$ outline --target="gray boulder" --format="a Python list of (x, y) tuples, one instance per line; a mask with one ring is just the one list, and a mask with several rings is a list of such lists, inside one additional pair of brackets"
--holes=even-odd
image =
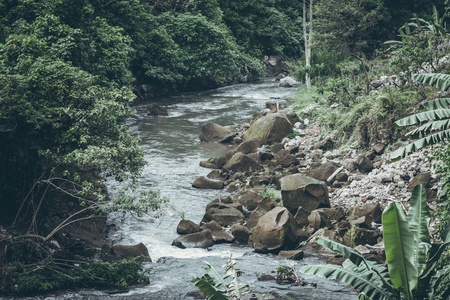
[(231, 142), (235, 134), (230, 128), (224, 127), (215, 123), (211, 122), (208, 122), (201, 126), (199, 137), (201, 141), (208, 142)]
[(363, 173), (367, 173), (371, 171), (373, 168), (373, 164), (371, 160), (367, 157), (362, 155), (358, 157), (356, 161), (356, 167), (359, 171)]
[(284, 249), (291, 249), (297, 246), (299, 242), (299, 239), (297, 233), (298, 230), (297, 223), (291, 213), (285, 207), (276, 207), (267, 213), (259, 219), (258, 223), (250, 237), (250, 241), (253, 245), (254, 251), (263, 253), (272, 252), (277, 252)]
[(304, 254), (303, 250), (283, 250), (278, 253), (278, 256), (282, 258), (294, 260), (302, 260), (304, 256)]
[(210, 180), (203, 176), (202, 176), (198, 178), (192, 183), (192, 186), (196, 188), (213, 189), (223, 189), (224, 185), (225, 184), (221, 181), (218, 181)]
[(246, 227), (242, 225), (238, 224), (235, 224), (231, 226), (231, 232), (237, 242), (244, 244), (247, 244), (248, 242), (249, 236), (251, 235), (251, 231)]
[(223, 229), (223, 228), (218, 222), (214, 221), (209, 221), (211, 222), (206, 223), (201, 226), (202, 229), (207, 229), (211, 230), (212, 235), (213, 239), (216, 243), (231, 243), (234, 239), (234, 237)]
[(424, 188), (429, 188), (430, 186), (431, 181), (432, 177), (430, 172), (423, 172), (425, 173), (421, 173), (413, 178), (411, 180), (408, 186), (408, 191), (411, 192), (412, 192), (415, 186), (419, 185), (423, 185)]
[(236, 152), (240, 152), (244, 154), (254, 153), (258, 151), (256, 150), (264, 145), (264, 141), (260, 138), (256, 137), (247, 140), (242, 143), (236, 148)]
[(182, 234), (188, 234), (195, 233), (201, 231), (201, 229), (199, 225), (189, 220), (181, 220), (178, 225), (177, 228), (177, 233)]
[(142, 243), (135, 245), (115, 245), (111, 247), (110, 245), (103, 245), (103, 251), (110, 255), (111, 260), (120, 260), (137, 257), (142, 257), (146, 260), (151, 261), (151, 259), (147, 247)]
[(298, 82), (293, 78), (289, 76), (288, 76), (281, 79), (280, 80), (279, 86), (282, 87), (297, 87), (301, 84)]
[(258, 193), (253, 190), (249, 190), (240, 196), (238, 202), (240, 203), (247, 208), (247, 210), (251, 211), (255, 210), (258, 205), (263, 199), (263, 197)]
[(318, 180), (327, 182), (327, 179), (340, 167), (336, 164), (337, 163), (327, 162), (315, 168), (311, 169), (306, 172), (307, 175)]
[(212, 246), (214, 243), (214, 241), (211, 230), (206, 229), (200, 232), (181, 236), (174, 240), (172, 244), (172, 245), (182, 249), (189, 248), (203, 248), (205, 249)]
[(330, 204), (328, 194), (328, 189), (326, 183), (302, 174), (293, 174), (281, 178), (281, 193), (284, 206), (290, 210), (288, 211), (296, 212), (301, 205), (305, 210), (310, 212), (317, 208), (330, 207)]
[(201, 222), (209, 222), (213, 220), (217, 222), (222, 226), (230, 226), (234, 224), (238, 224), (244, 221), (245, 217), (241, 211), (242, 209), (242, 205), (238, 203), (224, 203), (217, 200), (213, 200), (209, 205), (208, 203), (205, 214)]
[(293, 129), (293, 125), (299, 119), (295, 114), (291, 114), (287, 115), (283, 113), (275, 113), (273, 114), (269, 114), (259, 119), (252, 124), (244, 136), (244, 142), (254, 138), (259, 138), (266, 144), (275, 142), (279, 142), (290, 133), (291, 133)]
[(248, 155), (246, 155), (240, 152), (237, 152), (237, 153), (233, 155), (229, 161), (224, 165), (223, 169), (229, 171), (237, 172), (241, 171), (256, 170), (260, 168), (261, 167), (259, 162), (253, 157)]

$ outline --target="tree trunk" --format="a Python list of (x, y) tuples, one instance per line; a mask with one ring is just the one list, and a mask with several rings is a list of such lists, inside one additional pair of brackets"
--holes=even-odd
[(307, 33), (306, 20), (306, 0), (303, 0), (303, 31), (304, 35), (305, 51), (305, 65), (306, 69), (305, 76), (305, 84), (307, 88), (311, 88), (311, 82), (309, 68), (310, 70), (311, 52), (311, 47), (312, 25), (312, 12), (313, 0), (310, 1), (310, 12), (309, 33), (309, 37)]

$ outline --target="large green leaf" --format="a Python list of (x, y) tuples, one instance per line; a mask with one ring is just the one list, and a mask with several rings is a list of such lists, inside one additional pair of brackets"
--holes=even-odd
[(391, 154), (391, 159), (395, 161), (400, 159), (404, 157), (408, 154), (424, 147), (435, 144), (445, 139), (450, 137), (450, 129), (446, 130), (444, 130), (430, 135), (415, 141), (405, 146), (400, 148), (392, 153)]
[(344, 263), (344, 267), (333, 265), (314, 265), (304, 266), (300, 268), (300, 272), (316, 275), (322, 275), (327, 278), (331, 278), (350, 285), (359, 291), (364, 293), (372, 299), (389, 300), (398, 298), (388, 290), (383, 284), (376, 273), (366, 269), (366, 265), (362, 264), (358, 267), (348, 260)]
[(436, 109), (445, 109), (449, 107), (450, 105), (450, 98), (438, 98), (433, 100), (432, 100), (422, 103), (422, 107), (425, 109), (429, 110)]
[(418, 276), (417, 270), (414, 264), (415, 255), (414, 250), (414, 237), (410, 230), (405, 216), (399, 203), (390, 203), (386, 208), (382, 214), (383, 234), (383, 238), (389, 273), (394, 288), (400, 289), (408, 300), (412, 298), (412, 290), (417, 286)]
[(441, 120), (450, 118), (450, 109), (434, 109), (436, 110), (432, 110), (415, 114), (398, 120), (395, 123), (397, 127), (404, 127), (406, 126), (419, 124), (425, 122), (437, 120)]
[(209, 263), (205, 263), (208, 265), (205, 269), (206, 273), (202, 277), (198, 277), (192, 280), (192, 281), (205, 295), (208, 300), (230, 300), (231, 298), (228, 293), (227, 288), (223, 279)]
[(316, 240), (317, 243), (326, 247), (345, 256), (348, 259), (354, 264), (357, 266), (359, 266), (361, 262), (365, 260), (363, 256), (362, 255), (351, 248), (342, 244), (323, 238), (319, 237)]
[(432, 122), (427, 123), (412, 130), (406, 134), (416, 139), (420, 137), (421, 136), (425, 136), (429, 134), (434, 131), (438, 131), (450, 129), (450, 119), (446, 119), (444, 120), (440, 120)]
[(431, 85), (433, 85), (442, 90), (446, 90), (450, 88), (450, 75), (448, 74), (434, 73), (428, 73), (424, 74), (412, 74), (412, 79), (417, 81)]
[(413, 190), (410, 201), (410, 208), (408, 213), (407, 220), (409, 227), (414, 239), (415, 257), (414, 265), (417, 269), (419, 275), (425, 266), (428, 252), (431, 247), (430, 237), (428, 229), (431, 217), (428, 207), (427, 202), (426, 189), (421, 185), (416, 185)]

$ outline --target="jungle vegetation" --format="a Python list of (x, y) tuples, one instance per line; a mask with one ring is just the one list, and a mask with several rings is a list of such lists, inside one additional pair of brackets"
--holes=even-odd
[[(318, 0), (313, 9), (304, 14), (302, 1), (286, 0), (122, 0), (0, 0), (0, 234), (0, 292), (25, 294), (53, 290), (95, 281), (99, 275), (91, 270), (112, 269), (110, 278), (101, 278), (111, 284), (122, 286), (143, 281), (138, 260), (127, 263), (132, 275), (124, 273), (121, 263), (93, 264), (74, 270), (74, 265), (57, 266), (57, 272), (77, 274), (72, 281), (50, 280), (46, 272), (56, 266), (48, 246), (62, 228), (80, 219), (88, 219), (104, 212), (121, 210), (132, 211), (138, 214), (158, 211), (167, 201), (154, 191), (142, 191), (136, 195), (136, 179), (145, 163), (138, 138), (128, 132), (124, 122), (134, 111), (131, 105), (136, 99), (211, 88), (242, 81), (257, 80), (265, 75), (264, 57), (273, 55), (296, 62), (292, 73), (302, 78), (308, 72), (313, 87), (298, 94), (299, 108), (312, 102), (342, 105), (342, 110), (323, 119), (322, 124), (330, 132), (341, 130), (343, 139), (350, 137), (356, 123), (362, 145), (367, 145), (377, 139), (386, 138), (377, 127), (381, 120), (392, 120), (388, 127), (426, 94), (432, 92), (425, 86), (418, 95), (415, 84), (395, 89), (386, 88), (379, 95), (369, 94), (368, 84), (371, 79), (387, 72), (405, 72), (409, 80), (409, 66), (419, 70), (426, 63), (431, 64), (433, 72), (448, 73), (448, 66), (435, 63), (449, 47), (436, 47), (448, 41), (446, 0), (404, 0)], [(78, 208), (52, 228), (48, 228), (48, 208), (63, 202), (72, 203)], [(311, 42), (310, 64), (303, 63), (305, 52), (303, 22), (304, 16), (313, 30), (308, 37)], [(111, 200), (104, 184), (107, 177), (128, 185)], [(379, 62), (390, 46), (389, 60)], [(346, 140), (339, 140), (335, 145), (344, 144)], [(21, 282), (18, 288), (14, 289), (14, 283)], [(388, 46), (385, 41), (397, 41)]]

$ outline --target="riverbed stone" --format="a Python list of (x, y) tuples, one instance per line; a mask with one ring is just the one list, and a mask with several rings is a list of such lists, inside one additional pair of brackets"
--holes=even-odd
[(335, 163), (331, 162), (327, 162), (323, 164), (322, 164), (315, 168), (309, 169), (311, 170), (306, 171), (306, 175), (307, 175), (320, 181), (322, 181), (326, 182), (329, 177), (339, 168), (339, 165)]
[(259, 137), (255, 137), (247, 140), (242, 143), (236, 148), (236, 152), (240, 152), (244, 154), (255, 153), (257, 152), (258, 148), (262, 147), (264, 145), (264, 141), (260, 138)]
[(370, 227), (372, 222), (379, 223), (381, 223), (381, 219), (382, 211), (381, 206), (379, 202), (371, 202), (369, 203), (364, 203), (366, 204), (356, 206), (350, 209), (348, 213), (349, 218), (348, 216), (349, 221), (351, 221), (359, 219), (363, 217), (365, 217), (364, 222), (366, 225)]
[(315, 209), (323, 207), (330, 207), (330, 204), (328, 194), (328, 188), (325, 182), (317, 180), (311, 177), (301, 174), (293, 174), (281, 178), (281, 196), (282, 194), (283, 205), (291, 211), (295, 213), (301, 205), (306, 211), (312, 212)]
[(234, 237), (236, 241), (242, 244), (247, 244), (248, 242), (249, 237), (251, 234), (251, 230), (250, 230), (245, 226), (239, 224), (235, 224), (231, 226), (231, 232)]
[(290, 133), (291, 133), (293, 129), (293, 125), (299, 118), (294, 114), (287, 115), (283, 113), (273, 113), (262, 117), (253, 123), (244, 136), (244, 141), (247, 141), (253, 138), (260, 138), (265, 144), (269, 144), (275, 142), (279, 142)]
[(309, 223), (308, 216), (309, 218), (310, 213), (307, 211), (301, 206), (300, 206), (297, 211), (294, 217), (300, 227), (303, 227), (308, 225)]
[(233, 138), (235, 134), (231, 129), (217, 124), (212, 122), (209, 122), (202, 125), (200, 131), (199, 137), (201, 141), (208, 142), (221, 142), (223, 143), (232, 141)]
[(282, 87), (297, 87), (301, 84), (293, 78), (289, 76), (287, 76), (281, 79), (280, 80), (279, 86)]
[(238, 202), (242, 204), (243, 206), (247, 208), (248, 211), (253, 211), (264, 198), (258, 193), (256, 192), (252, 189), (250, 189), (243, 194), (238, 197)]
[(143, 257), (146, 261), (151, 261), (151, 259), (147, 247), (142, 243), (134, 245), (116, 245), (112, 246), (106, 245), (103, 246), (103, 251), (108, 254), (112, 260), (121, 260), (129, 258), (139, 257)]
[(218, 181), (210, 180), (203, 176), (202, 176), (198, 178), (192, 183), (192, 186), (196, 188), (211, 189), (223, 189), (224, 185), (225, 184), (221, 181)]
[(181, 236), (174, 240), (172, 244), (172, 245), (182, 249), (189, 248), (203, 248), (205, 249), (211, 247), (214, 243), (214, 241), (211, 230), (207, 229), (200, 232)]
[(304, 254), (303, 250), (283, 250), (278, 253), (278, 255), (279, 257), (287, 259), (296, 260), (302, 260), (304, 256)]
[(408, 186), (408, 191), (411, 192), (412, 192), (415, 186), (419, 185), (423, 185), (424, 188), (429, 188), (430, 186), (431, 181), (432, 177), (430, 172), (423, 172), (411, 179), (411, 180)]
[(216, 244), (217, 243), (229, 243), (233, 242), (234, 238), (231, 234), (225, 231), (221, 225), (217, 222), (213, 220), (209, 222), (202, 225), (200, 228), (204, 230), (207, 229), (211, 230), (212, 236)]
[(295, 166), (299, 164), (299, 161), (294, 155), (290, 154), (286, 154), (288, 155), (283, 155), (278, 157), (276, 161), (277, 164), (283, 166), (281, 167), (287, 168), (291, 166)]
[(201, 221), (205, 223), (213, 220), (218, 222), (222, 226), (230, 226), (234, 224), (239, 224), (244, 222), (245, 216), (241, 211), (242, 209), (242, 205), (238, 203), (224, 203), (216, 200), (208, 204), (204, 217)]
[(224, 165), (223, 169), (229, 171), (237, 172), (241, 171), (256, 170), (260, 168), (261, 166), (259, 162), (254, 158), (249, 155), (246, 155), (240, 152), (234, 154), (230, 160)]
[(195, 233), (201, 231), (201, 230), (200, 226), (192, 221), (188, 220), (181, 220), (178, 225), (177, 228), (177, 233), (182, 234), (188, 234)]
[(356, 163), (356, 167), (359, 171), (363, 173), (367, 173), (371, 171), (373, 168), (373, 164), (371, 160), (366, 156), (361, 155), (357, 158)]
[(291, 249), (297, 246), (299, 241), (298, 234), (297, 236), (298, 227), (297, 223), (291, 213), (285, 207), (276, 207), (264, 215), (259, 219), (258, 223), (250, 237), (250, 240), (256, 252), (260, 252), (264, 253), (271, 252), (278, 252), (284, 249)]

